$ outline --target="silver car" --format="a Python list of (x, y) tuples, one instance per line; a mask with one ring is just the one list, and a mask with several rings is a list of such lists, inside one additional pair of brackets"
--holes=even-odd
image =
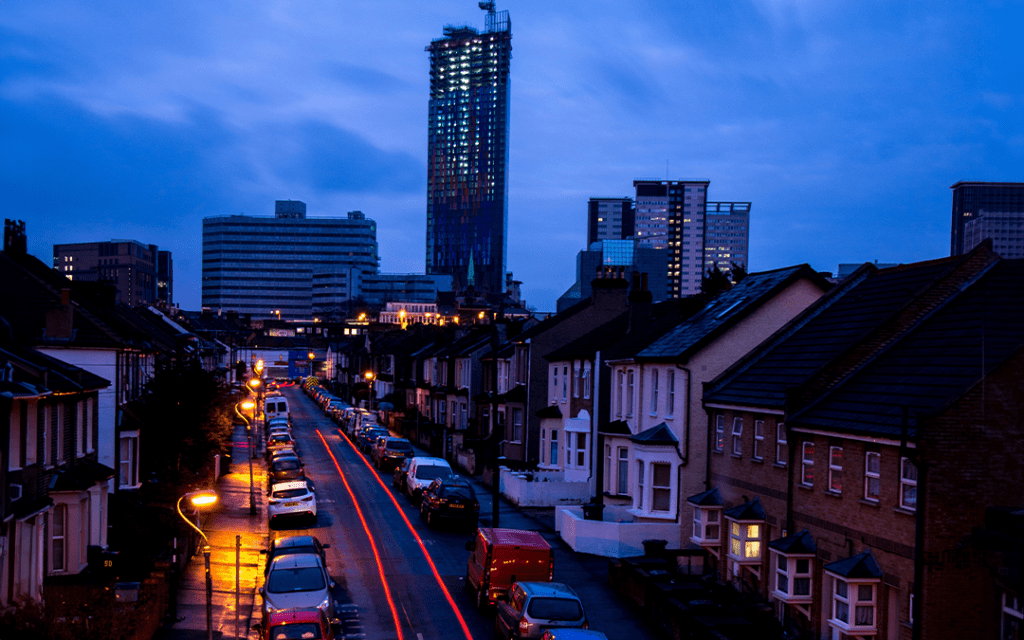
[(334, 603), (332, 593), (335, 585), (328, 575), (320, 556), (314, 553), (300, 553), (278, 556), (272, 560), (264, 586), (259, 589), (264, 601), (263, 614), (264, 622), (272, 612), (301, 608), (317, 608), (325, 612), (329, 618), (334, 618)]
[(563, 628), (587, 629), (588, 621), (579, 597), (569, 586), (561, 583), (535, 582), (515, 582), (509, 590), (507, 596), (501, 598), (497, 604), (495, 631), (500, 638), (539, 639), (548, 630)]
[(284, 516), (308, 516), (315, 522), (317, 515), (317, 504), (315, 495), (307, 480), (284, 481), (272, 485), (267, 507), (268, 519), (272, 522), (277, 518)]

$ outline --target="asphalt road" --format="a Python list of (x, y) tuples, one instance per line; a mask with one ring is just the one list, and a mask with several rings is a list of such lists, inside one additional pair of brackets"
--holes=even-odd
[[(404, 496), (391, 489), (391, 474), (378, 473), (310, 399), (296, 387), (284, 388), (290, 407), (294, 433), (308, 476), (315, 481), (319, 514), (316, 522), (275, 523), (271, 528), (271, 537), (308, 532), (327, 544), (328, 570), (336, 583), (335, 596), (341, 626), (339, 638), (415, 640), (450, 639), (488, 639), (494, 637), (494, 611), (478, 611), (464, 585), (468, 553), (464, 546), (474, 532), (450, 527), (431, 529), (419, 518), (418, 511)], [(551, 531), (503, 500), (500, 515), (502, 527), (539, 530), (555, 549), (555, 580), (571, 585), (581, 597), (590, 620), (590, 628), (605, 632), (612, 639), (644, 640), (658, 637), (652, 628), (623, 603), (607, 586), (607, 560), (574, 553)], [(482, 525), (490, 525), (491, 503), (489, 490), (477, 485)]]

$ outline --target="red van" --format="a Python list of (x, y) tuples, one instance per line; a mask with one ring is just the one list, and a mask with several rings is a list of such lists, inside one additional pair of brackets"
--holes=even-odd
[(480, 528), (472, 541), (467, 543), (466, 549), (473, 552), (468, 559), (466, 579), (466, 587), (475, 593), (478, 608), (493, 604), (497, 596), (504, 594), (515, 581), (551, 582), (553, 578), (554, 551), (538, 532), (510, 529)]

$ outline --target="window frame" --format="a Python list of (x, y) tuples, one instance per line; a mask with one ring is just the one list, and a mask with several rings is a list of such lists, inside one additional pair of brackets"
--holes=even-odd
[[(805, 440), (801, 442), (801, 465), (800, 486), (805, 487), (813, 487), (814, 481), (814, 450), (815, 444), (813, 440)], [(808, 446), (810, 449), (808, 454)], [(808, 483), (808, 476), (810, 479)]]
[[(650, 481), (652, 493), (650, 513), (664, 514), (673, 512), (672, 497), (673, 493), (672, 472), (672, 464), (665, 462), (652, 462), (650, 463), (651, 468)], [(667, 484), (657, 484), (657, 475), (660, 468), (667, 468)], [(657, 509), (659, 498), (663, 498), (667, 504), (664, 509), (658, 508)]]
[[(843, 448), (841, 445), (830, 445), (829, 450), (828, 468), (829, 466), (828, 486), (827, 490), (831, 493), (838, 494), (842, 494), (842, 482), (843, 468), (842, 464)], [(835, 460), (838, 455), (838, 462)]]
[(713, 444), (713, 451), (722, 453), (724, 444), (725, 415), (720, 413), (715, 415), (715, 440)]
[(743, 421), (742, 416), (735, 416), (733, 419), (733, 423), (731, 435), (732, 441), (732, 455), (737, 457), (742, 456), (742, 443)]
[(626, 417), (634, 417), (635, 401), (635, 369), (628, 369), (626, 373), (627, 384), (626, 411)]
[(552, 428), (549, 432), (549, 441), (550, 465), (555, 466), (559, 464), (558, 461), (559, 457), (558, 452), (558, 430)]
[(765, 421), (756, 419), (754, 421), (753, 433), (754, 438), (752, 459), (758, 461), (763, 461), (764, 427)]
[[(729, 533), (729, 542), (728, 557), (735, 562), (742, 565), (760, 564), (763, 558), (765, 525), (764, 521), (736, 520), (726, 517)], [(756, 546), (756, 556), (749, 553), (751, 543)], [(751, 536), (751, 527), (757, 527), (755, 534)], [(743, 553), (737, 553), (737, 546)]]
[[(51, 573), (68, 573), (68, 518), (69, 510), (67, 504), (59, 503), (54, 506), (51, 519), (51, 536), (50, 547)], [(58, 533), (58, 520), (60, 524), (60, 533)], [(56, 563), (59, 556), (60, 566)], [(60, 550), (58, 555), (58, 540)]]
[(637, 460), (637, 492), (636, 501), (637, 509), (642, 511), (644, 507), (644, 494), (645, 472), (645, 460)]
[[(901, 457), (900, 466), (900, 481), (899, 504), (899, 508), (909, 511), (916, 511), (918, 476), (918, 469), (908, 457)], [(911, 504), (905, 500), (908, 488), (913, 490), (913, 503)], [(913, 478), (909, 478), (906, 473), (908, 466), (913, 469)]]
[(584, 363), (582, 372), (583, 384), (583, 398), (588, 400), (591, 396), (591, 379), (590, 374), (591, 370), (590, 361)]
[(657, 416), (659, 387), (659, 370), (655, 367), (651, 372), (651, 393), (649, 413), (652, 417)]
[[(876, 451), (865, 451), (864, 482), (864, 492), (863, 499), (877, 504), (880, 500), (881, 458), (881, 453)], [(871, 471), (869, 461), (873, 459), (876, 461), (876, 471)], [(875, 491), (872, 496), (871, 487), (872, 481), (874, 481)]]
[[(691, 541), (697, 544), (709, 546), (721, 546), (723, 518), (722, 514), (724, 510), (722, 506), (707, 506), (705, 507), (694, 505), (693, 520), (692, 518), (693, 526), (691, 533)], [(717, 535), (712, 538), (708, 533), (708, 527), (713, 527), (717, 525)]]
[(788, 434), (785, 422), (776, 422), (776, 453), (775, 464), (781, 466), (787, 466), (788, 462)]
[(666, 406), (665, 417), (670, 418), (674, 417), (675, 399), (675, 369), (670, 367), (667, 371), (666, 390)]
[(518, 407), (512, 407), (512, 412), (510, 442), (515, 443), (522, 443), (522, 416), (523, 410)]
[[(772, 549), (771, 551), (775, 561), (775, 569), (771, 589), (771, 595), (784, 602), (792, 604), (809, 604), (813, 602), (814, 596), (814, 564), (815, 556), (810, 554), (795, 554), (791, 555)], [(808, 591), (806, 595), (793, 593), (795, 589), (796, 581), (805, 577), (808, 581)], [(807, 572), (797, 572), (798, 564), (800, 560), (804, 560), (808, 562)], [(787, 590), (783, 591), (779, 587), (779, 577), (784, 577), (787, 583)]]
[[(828, 624), (850, 635), (868, 635), (877, 633), (878, 627), (878, 588), (880, 579), (852, 580), (836, 574), (829, 573), (833, 582), (831, 590)], [(857, 624), (857, 613), (859, 607), (870, 607), (872, 614), (872, 625)], [(870, 586), (872, 596), (870, 600), (861, 600), (860, 595), (861, 586)], [(839, 605), (846, 605), (846, 622), (838, 617)], [(839, 595), (839, 584), (844, 584), (846, 588), (846, 595)], [(848, 621), (851, 616), (854, 622)]]
[[(616, 471), (616, 491), (618, 495), (629, 495), (629, 447), (618, 447), (616, 462), (617, 462)], [(622, 472), (624, 468), (625, 473)]]

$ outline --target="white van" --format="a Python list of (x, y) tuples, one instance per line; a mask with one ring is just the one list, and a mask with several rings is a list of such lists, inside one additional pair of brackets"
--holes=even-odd
[(282, 396), (270, 396), (265, 399), (265, 418), (268, 421), (276, 417), (281, 417), (288, 418), (289, 412), (287, 400)]

